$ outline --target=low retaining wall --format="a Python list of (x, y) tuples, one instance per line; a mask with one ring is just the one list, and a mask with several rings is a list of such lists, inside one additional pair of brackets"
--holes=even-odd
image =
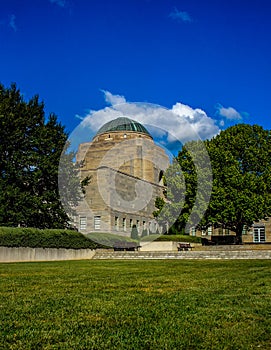
[(95, 254), (95, 250), (87, 249), (79, 249), (49, 248), (32, 248), (22, 247), (14, 248), (4, 247), (0, 247), (0, 262), (18, 262), (29, 261), (27, 262), (34, 261), (50, 261), (67, 260), (71, 260), (92, 259)]

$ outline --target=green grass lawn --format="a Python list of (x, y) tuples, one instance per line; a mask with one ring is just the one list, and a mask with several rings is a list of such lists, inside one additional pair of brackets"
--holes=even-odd
[(271, 261), (252, 260), (248, 261), (201, 261), (159, 260), (149, 261), (137, 261), (81, 261), (33, 263), (0, 264), (0, 349), (77, 349), (119, 349), (177, 349), (245, 349), (271, 349)]

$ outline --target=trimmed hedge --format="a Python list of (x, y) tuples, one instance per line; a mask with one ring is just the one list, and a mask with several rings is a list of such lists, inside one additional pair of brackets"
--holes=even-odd
[(55, 248), (78, 249), (94, 249), (102, 247), (102, 245), (92, 241), (79, 232), (73, 230), (49, 229), (24, 228), (4, 227), (0, 227), (0, 246), (11, 247), (19, 247), (42, 248)]
[(93, 242), (98, 242), (103, 245), (107, 247), (105, 248), (111, 247), (115, 244), (121, 242), (136, 242), (135, 240), (131, 238), (126, 236), (122, 236), (117, 234), (113, 234), (107, 233), (100, 232), (96, 233), (90, 233), (86, 234), (86, 237), (89, 239), (95, 241)]
[(185, 235), (149, 235), (151, 236), (146, 236), (141, 239), (141, 241), (171, 241), (180, 242), (197, 243), (201, 243), (201, 239), (200, 237)]
[(201, 243), (201, 237), (192, 236), (188, 235), (161, 235), (155, 240), (158, 241), (173, 241), (182, 242), (197, 243)]

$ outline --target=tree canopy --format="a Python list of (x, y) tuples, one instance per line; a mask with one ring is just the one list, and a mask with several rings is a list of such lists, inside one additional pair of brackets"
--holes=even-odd
[[(180, 230), (185, 227), (190, 227), (195, 223), (198, 228), (205, 229), (209, 226), (226, 228), (235, 232), (240, 243), (242, 239), (242, 231), (251, 226), (254, 222), (271, 216), (271, 134), (269, 130), (265, 130), (260, 126), (256, 125), (238, 124), (225, 130), (210, 140), (204, 141), (204, 148), (197, 140), (185, 144), (176, 159), (182, 171), (182, 176), (179, 171), (173, 179), (175, 189), (167, 189), (167, 198), (170, 204), (159, 199), (156, 203), (158, 210), (155, 215), (171, 222), (172, 216), (168, 208), (173, 201), (177, 202), (171, 207), (178, 209), (180, 213), (174, 225)], [(177, 167), (173, 164), (165, 175), (167, 183), (172, 181), (172, 176), (167, 177)], [(207, 158), (204, 149), (209, 153)], [(184, 201), (181, 195), (183, 191)], [(180, 196), (180, 201), (176, 196)]]
[(0, 84), (0, 226), (24, 226), (42, 228), (61, 228), (67, 226), (68, 218), (60, 202), (58, 191), (58, 169), (60, 157), (68, 136), (64, 127), (57, 121), (57, 117), (52, 113), (45, 119), (44, 105), (36, 95), (26, 103), (20, 92), (14, 83), (8, 89)]
[(227, 228), (235, 232), (241, 242), (243, 229), (251, 226), (254, 221), (258, 221), (266, 218), (271, 215), (271, 135), (269, 130), (264, 130), (261, 126), (244, 124), (238, 124), (227, 129), (212, 139), (205, 142), (210, 156), (212, 166), (213, 178), (213, 186), (211, 198), (208, 209), (200, 225), (207, 226), (211, 224)]

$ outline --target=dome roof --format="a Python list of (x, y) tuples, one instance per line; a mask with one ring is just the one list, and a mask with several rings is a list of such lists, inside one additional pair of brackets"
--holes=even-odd
[(143, 125), (138, 122), (133, 120), (126, 117), (120, 117), (118, 118), (110, 121), (105, 124), (98, 130), (97, 135), (109, 132), (118, 131), (131, 131), (143, 133), (151, 137), (151, 136), (147, 130)]

